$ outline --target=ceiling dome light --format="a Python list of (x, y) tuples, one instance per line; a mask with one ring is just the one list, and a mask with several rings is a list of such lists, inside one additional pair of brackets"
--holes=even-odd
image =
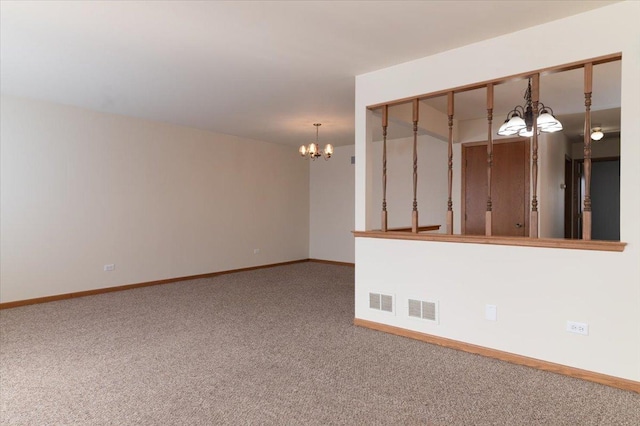
[(592, 129), (591, 138), (592, 140), (597, 141), (601, 140), (604, 136), (604, 133), (603, 133), (601, 128), (600, 127), (596, 127)]

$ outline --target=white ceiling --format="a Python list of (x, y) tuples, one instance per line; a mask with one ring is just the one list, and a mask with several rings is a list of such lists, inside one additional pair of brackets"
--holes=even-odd
[(613, 1), (282, 1), (239, 2), (187, 1), (0, 1), (0, 88), (2, 93), (45, 100), (102, 111), (174, 123), (244, 137), (298, 146), (315, 138), (314, 122), (321, 122), (320, 141), (342, 145), (354, 143), (354, 76), (593, 9)]

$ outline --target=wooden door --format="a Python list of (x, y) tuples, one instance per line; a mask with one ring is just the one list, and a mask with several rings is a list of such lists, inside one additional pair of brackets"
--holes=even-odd
[[(492, 183), (491, 187), (492, 197), (492, 235), (499, 236), (519, 236), (523, 237), (529, 235), (529, 140), (518, 139), (507, 142), (494, 144), (493, 151)], [(487, 201), (487, 149), (486, 144), (463, 145), (463, 161), (465, 165), (463, 169), (463, 233), (473, 235), (485, 235), (485, 217)]]

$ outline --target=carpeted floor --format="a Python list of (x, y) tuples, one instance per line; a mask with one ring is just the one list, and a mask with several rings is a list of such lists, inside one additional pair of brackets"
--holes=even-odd
[(303, 263), (0, 311), (0, 420), (3, 425), (100, 424), (197, 425), (244, 424), (290, 425), (640, 425), (640, 394), (633, 393), (353, 326), (354, 271), (352, 267)]

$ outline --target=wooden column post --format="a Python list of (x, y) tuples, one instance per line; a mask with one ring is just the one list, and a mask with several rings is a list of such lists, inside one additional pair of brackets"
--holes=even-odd
[(538, 129), (537, 124), (539, 97), (539, 74), (534, 74), (532, 77), (532, 87), (531, 94), (533, 114), (532, 155), (532, 196), (530, 222), (530, 238), (538, 238), (539, 233), (538, 230), (539, 226), (538, 213), (537, 184), (538, 174)]
[(448, 198), (447, 205), (446, 228), (447, 234), (453, 234), (453, 221), (452, 198), (453, 163), (453, 128), (454, 106), (454, 92), (452, 91), (448, 93), (448, 127), (449, 131), (448, 136)]
[(591, 106), (593, 67), (593, 63), (586, 63), (584, 69), (584, 85), (585, 107), (584, 142), (584, 178), (585, 182), (584, 195), (584, 204), (582, 216), (582, 240), (591, 240), (592, 222), (591, 199), (590, 189), (591, 183), (591, 140), (590, 136), (591, 130), (591, 117), (590, 112)]
[(382, 121), (383, 143), (382, 161), (383, 165), (382, 180), (382, 198), (381, 230), (386, 233), (387, 229), (387, 208), (386, 195), (387, 173), (387, 137), (388, 115), (388, 105), (384, 105), (382, 109)]
[(418, 99), (414, 99), (413, 102), (413, 198), (412, 221), (412, 232), (417, 234), (418, 230), (418, 220), (417, 197), (417, 140), (419, 109)]
[(488, 134), (487, 139), (488, 140), (487, 147), (487, 201), (485, 219), (485, 236), (492, 236), (492, 199), (491, 195), (492, 177), (493, 153), (492, 118), (493, 107), (494, 89), (493, 84), (489, 83), (487, 86), (487, 95), (486, 99), (487, 109)]

